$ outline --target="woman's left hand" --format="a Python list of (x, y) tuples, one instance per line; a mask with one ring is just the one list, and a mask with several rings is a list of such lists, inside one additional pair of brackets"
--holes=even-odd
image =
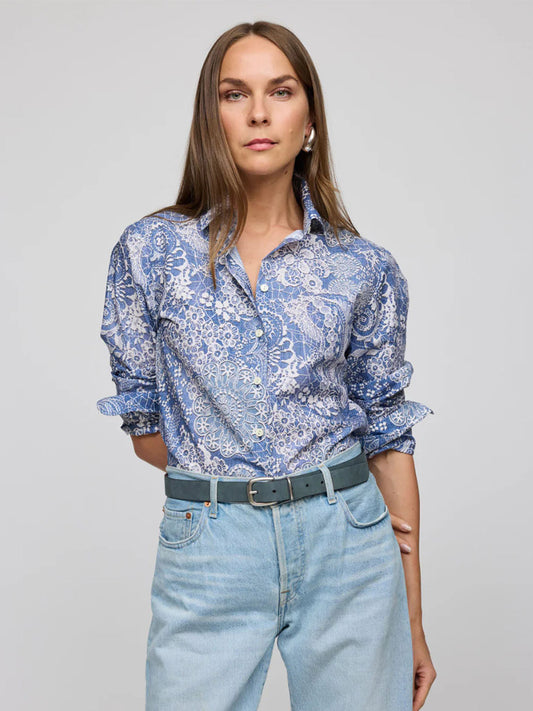
[[(408, 526), (409, 532), (411, 528), (405, 519), (391, 513), (390, 512), (390, 517), (392, 525), (402, 553), (408, 553), (412, 550), (408, 542), (408, 536), (404, 536), (406, 532), (408, 534), (404, 526)], [(403, 536), (396, 535), (396, 531), (399, 531), (404, 534)]]
[(418, 711), (424, 704), (430, 689), (437, 675), (437, 673), (432, 662), (421, 624), (416, 624), (411, 627), (413, 650), (413, 711)]

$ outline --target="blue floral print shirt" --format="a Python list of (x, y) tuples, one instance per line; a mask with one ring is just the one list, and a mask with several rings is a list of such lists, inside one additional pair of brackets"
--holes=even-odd
[(98, 400), (97, 409), (105, 415), (121, 415), (123, 432), (132, 436), (160, 431), (168, 451), (168, 465), (214, 476), (282, 476), (332, 457), (360, 441), (368, 458), (388, 448), (412, 454), (416, 446), (411, 427), (434, 410), (423, 404), (406, 400), (404, 391), (413, 373), (413, 365), (405, 359), (408, 284), (391, 252), (364, 237), (340, 230), (341, 247), (330, 226), (314, 207), (306, 180), (295, 175), (304, 214), (303, 229), (292, 232), (262, 260), (255, 297), (236, 246), (216, 260), (216, 291), (209, 271), (208, 230), (212, 209), (193, 220), (167, 210), (128, 225), (111, 252), (100, 335), (110, 351), (111, 374), (118, 394)]

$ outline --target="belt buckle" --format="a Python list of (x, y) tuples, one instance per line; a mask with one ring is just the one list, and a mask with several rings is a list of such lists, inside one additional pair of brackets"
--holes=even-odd
[(278, 501), (277, 500), (268, 502), (257, 502), (253, 500), (253, 494), (258, 493), (257, 490), (254, 490), (251, 488), (254, 482), (261, 481), (266, 481), (279, 480), (282, 478), (276, 477), (254, 477), (250, 479), (247, 483), (247, 492), (248, 500), (250, 504), (257, 507), (262, 506), (274, 505), (275, 504), (282, 503), (293, 500), (293, 494), (291, 481), (289, 476), (285, 477), (281, 477), (287, 479), (290, 495), (290, 499)]

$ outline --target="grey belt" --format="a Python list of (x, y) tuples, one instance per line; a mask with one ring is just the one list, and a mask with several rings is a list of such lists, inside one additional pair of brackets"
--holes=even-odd
[[(318, 468), (310, 472), (280, 477), (254, 477), (246, 481), (238, 481), (218, 480), (217, 485), (217, 502), (249, 503), (255, 506), (263, 506), (286, 502), (326, 492), (326, 488), (322, 471)], [(328, 466), (332, 479), (334, 489), (341, 489), (363, 483), (369, 478), (369, 470), (366, 455), (362, 452), (355, 457), (346, 461)], [(165, 472), (165, 494), (171, 498), (204, 501), (210, 501), (210, 480), (192, 480), (171, 478)]]

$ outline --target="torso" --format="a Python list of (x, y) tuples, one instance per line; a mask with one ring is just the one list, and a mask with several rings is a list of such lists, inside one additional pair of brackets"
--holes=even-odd
[(252, 242), (248, 243), (239, 241), (237, 247), (240, 257), (248, 276), (254, 298), (255, 298), (257, 281), (263, 258), (275, 247), (259, 247)]
[(242, 234), (237, 243), (237, 249), (249, 279), (254, 299), (255, 299), (257, 281), (263, 258), (280, 244), (292, 231), (289, 232), (285, 229), (275, 231), (269, 237), (260, 240), (248, 237)]

